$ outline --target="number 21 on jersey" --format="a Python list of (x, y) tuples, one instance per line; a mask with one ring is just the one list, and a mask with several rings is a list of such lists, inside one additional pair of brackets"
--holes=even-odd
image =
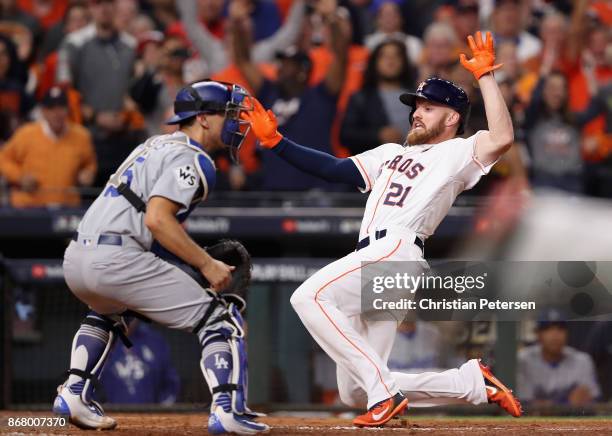
[[(402, 162), (403, 157), (402, 155), (398, 155), (387, 164), (387, 168), (404, 174), (409, 179), (413, 179), (421, 173), (425, 169), (423, 165), (417, 162), (413, 164), (413, 159), (409, 158)], [(394, 182), (389, 186), (387, 195), (385, 197), (383, 205), (403, 207), (407, 196), (413, 187), (409, 186), (404, 186), (403, 184)]]
[(410, 191), (412, 187), (408, 186), (404, 187), (404, 186), (398, 183), (391, 183), (388, 194), (387, 194), (383, 203), (385, 205), (403, 207), (406, 197)]

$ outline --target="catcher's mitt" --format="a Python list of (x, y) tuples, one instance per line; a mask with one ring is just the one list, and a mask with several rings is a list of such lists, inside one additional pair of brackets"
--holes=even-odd
[[(251, 271), (252, 267), (251, 256), (245, 247), (238, 240), (225, 239), (220, 241), (216, 244), (206, 248), (207, 253), (213, 258), (223, 262), (228, 265), (236, 267), (232, 273), (232, 279), (230, 284), (219, 292), (236, 294), (246, 298), (247, 289), (251, 281)], [(211, 286), (204, 277), (205, 287)]]

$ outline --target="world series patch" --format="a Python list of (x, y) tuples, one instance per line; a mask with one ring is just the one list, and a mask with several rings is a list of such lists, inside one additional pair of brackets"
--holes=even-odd
[(192, 188), (196, 186), (197, 178), (196, 171), (193, 165), (188, 164), (181, 167), (175, 168), (175, 177), (178, 184), (181, 189), (188, 189)]

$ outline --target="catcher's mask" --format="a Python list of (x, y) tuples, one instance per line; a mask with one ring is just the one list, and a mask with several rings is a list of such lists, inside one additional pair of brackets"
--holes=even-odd
[(166, 122), (166, 124), (177, 124), (201, 114), (223, 114), (225, 118), (221, 134), (221, 139), (223, 143), (229, 146), (231, 156), (234, 161), (238, 162), (238, 152), (250, 128), (249, 122), (242, 120), (240, 116), (241, 112), (253, 110), (253, 105), (248, 98), (250, 94), (244, 88), (238, 85), (219, 81), (204, 80), (182, 88), (177, 94), (174, 104), (175, 115)]
[(418, 98), (431, 101), (445, 105), (457, 111), (461, 116), (457, 133), (459, 135), (463, 134), (469, 118), (470, 110), (470, 102), (467, 94), (461, 87), (450, 81), (436, 77), (431, 77), (420, 83), (415, 93), (405, 93), (400, 96), (400, 101), (411, 108), (409, 120), (411, 126), (413, 121), (412, 117), (416, 107), (416, 102)]

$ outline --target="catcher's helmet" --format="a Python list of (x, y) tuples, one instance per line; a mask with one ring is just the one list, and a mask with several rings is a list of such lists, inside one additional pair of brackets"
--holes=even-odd
[(412, 112), (410, 116), (410, 122), (412, 125), (412, 114), (416, 108), (416, 100), (419, 98), (435, 102), (451, 107), (460, 114), (461, 118), (457, 132), (457, 134), (463, 134), (469, 117), (470, 107), (470, 103), (467, 94), (462, 88), (450, 81), (436, 77), (431, 77), (420, 83), (415, 93), (405, 93), (400, 96), (400, 101), (412, 108)]
[(249, 93), (239, 85), (219, 81), (205, 80), (184, 87), (177, 94), (174, 104), (175, 115), (165, 122), (169, 124), (178, 124), (203, 113), (213, 114), (214, 113), (222, 114), (226, 117), (220, 139), (229, 146), (233, 158), (237, 159), (237, 153), (249, 129), (250, 124), (240, 118), (241, 111), (248, 111), (253, 109), (252, 103), (248, 101)]

